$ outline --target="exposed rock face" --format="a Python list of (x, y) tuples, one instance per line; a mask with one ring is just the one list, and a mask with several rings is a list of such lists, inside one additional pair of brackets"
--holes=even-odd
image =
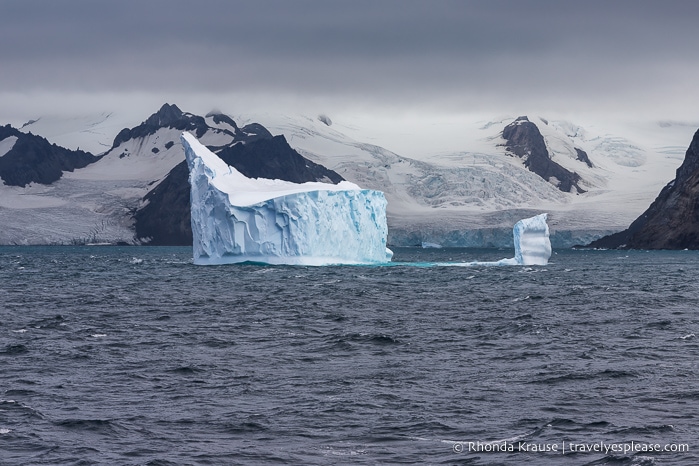
[(236, 144), (220, 150), (217, 155), (229, 165), (233, 166), (244, 175), (250, 178), (262, 178), (277, 179), (299, 183), (311, 181), (325, 181), (336, 184), (344, 180), (339, 174), (305, 158), (291, 148), (283, 135), (279, 135), (266, 139), (262, 139), (244, 144)]
[(79, 150), (74, 151), (50, 143), (42, 137), (28, 133), (24, 133), (10, 126), (0, 127), (0, 142), (10, 138), (17, 138), (12, 147), (7, 153), (0, 157), (0, 177), (6, 185), (23, 187), (33, 182), (43, 184), (49, 184), (61, 178), (64, 171), (72, 171), (77, 168), (82, 168), (100, 159), (98, 156)]
[[(505, 146), (509, 152), (525, 160), (524, 165), (531, 171), (537, 174), (547, 181), (552, 182), (562, 191), (569, 192), (574, 189), (578, 193), (586, 192), (578, 185), (582, 178), (576, 173), (568, 170), (552, 160), (548, 152), (544, 139), (536, 125), (528, 120), (527, 116), (522, 116), (504, 128), (502, 135), (506, 142)], [(577, 155), (580, 160), (580, 152), (588, 156), (581, 150)]]
[(192, 239), (190, 208), (190, 191), (188, 181), (189, 169), (184, 161), (170, 171), (168, 175), (152, 190), (144, 198), (146, 204), (135, 212), (134, 216), (136, 237), (153, 245), (191, 245)]
[[(290, 147), (283, 136), (274, 136), (263, 126), (255, 123), (239, 128), (233, 120), (225, 114), (210, 115), (217, 124), (223, 122), (235, 129), (230, 132), (235, 137), (232, 143), (223, 147), (208, 147), (226, 162), (248, 177), (278, 179), (300, 183), (308, 181), (324, 181), (336, 184), (343, 180), (340, 175), (303, 157)], [(144, 197), (145, 205), (134, 213), (136, 237), (152, 245), (192, 245), (192, 236), (190, 214), (190, 188), (188, 180), (189, 171), (184, 159), (153, 189)], [(203, 118), (187, 114), (177, 116), (172, 113), (172, 106), (166, 104), (158, 113), (152, 116), (141, 126), (152, 132), (143, 134), (152, 134), (158, 129), (155, 125), (157, 115), (163, 113), (157, 121), (169, 126), (174, 121), (178, 126), (192, 127), (203, 135), (209, 128)], [(123, 130), (121, 134), (142, 134), (143, 130)], [(199, 119), (203, 122), (204, 127), (199, 125)], [(190, 123), (182, 124), (187, 119)]]
[(676, 178), (665, 186), (650, 207), (624, 231), (604, 237), (591, 243), (588, 247), (631, 249), (699, 249), (699, 129), (695, 134), (681, 166), (676, 170)]
[(584, 162), (588, 167), (593, 168), (594, 166), (589, 158), (588, 154), (583, 150), (578, 148), (574, 148), (577, 154), (577, 160)]

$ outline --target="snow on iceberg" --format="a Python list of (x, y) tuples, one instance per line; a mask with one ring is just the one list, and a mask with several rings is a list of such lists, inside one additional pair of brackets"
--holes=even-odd
[(379, 264), (389, 262), (393, 253), (387, 247), (386, 201), (382, 192), (362, 189), (352, 183), (344, 181), (336, 185), (318, 182), (296, 183), (278, 180), (248, 178), (224, 162), (186, 131), (181, 137), (190, 172), (189, 179), (191, 187), (191, 214), (194, 263), (199, 265), (250, 262), (274, 264), (313, 265), (344, 264)]

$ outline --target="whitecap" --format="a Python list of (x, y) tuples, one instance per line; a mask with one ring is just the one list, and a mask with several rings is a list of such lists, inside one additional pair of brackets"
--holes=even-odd
[(629, 463), (633, 466), (634, 465), (643, 466), (651, 464), (656, 464), (656, 459), (655, 457), (645, 456), (634, 456), (631, 463)]
[(14, 330), (11, 332), (16, 333), (24, 333), (28, 331), (25, 329), (20, 329), (18, 330)]
[(92, 334), (91, 337), (98, 338), (106, 337), (108, 335), (104, 334)]
[(680, 337), (680, 339), (685, 340), (685, 339), (694, 338), (695, 336), (695, 334), (694, 333), (690, 333), (690, 334)]
[(9, 433), (13, 431), (10, 429), (4, 428), (0, 428), (0, 435), (8, 434)]
[(362, 448), (358, 445), (348, 445), (346, 446), (324, 446), (320, 448), (324, 455), (343, 456), (352, 456), (363, 455), (367, 453), (366, 449)]

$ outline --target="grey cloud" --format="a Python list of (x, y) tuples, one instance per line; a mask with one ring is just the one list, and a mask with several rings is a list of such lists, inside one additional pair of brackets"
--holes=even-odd
[(699, 12), (699, 3), (692, 1), (589, 1), (585, 2), (488, 0), (480, 1), (418, 1), (400, 0), (333, 2), (316, 0), (278, 1), (122, 1), (118, 2), (13, 0), (4, 2), (0, 22), (1, 63), (0, 84), (3, 90), (30, 91), (35, 89), (120, 91), (204, 90), (208, 92), (242, 91), (344, 96), (381, 102), (422, 101), (468, 104), (484, 97), (496, 100), (579, 99), (596, 93), (608, 96), (633, 94), (653, 86), (650, 92), (667, 93), (685, 85), (686, 75), (697, 71), (698, 35), (693, 23)]

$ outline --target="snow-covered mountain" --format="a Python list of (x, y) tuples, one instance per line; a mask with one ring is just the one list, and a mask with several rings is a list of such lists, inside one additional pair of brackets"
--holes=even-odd
[[(548, 211), (554, 247), (585, 243), (609, 233), (622, 230), (647, 207), (680, 164), (694, 128), (682, 123), (666, 122), (635, 126), (582, 124), (530, 115), (526, 117), (542, 137), (549, 161), (544, 160), (545, 167), (555, 163), (557, 172), (574, 174), (570, 189), (562, 189), (561, 177), (532, 169), (531, 146), (520, 150), (503, 137), (503, 131), (522, 115), (467, 122), (453, 128), (426, 126), (420, 141), (435, 141), (410, 151), (410, 157), (388, 150), (392, 147), (405, 147), (405, 141), (417, 136), (403, 135), (393, 139), (390, 133), (332, 116), (233, 115), (210, 114), (205, 117), (185, 113), (180, 123), (176, 111), (166, 108), (130, 130), (113, 130), (114, 142), (99, 161), (68, 174), (50, 185), (32, 184), (24, 188), (0, 186), (0, 223), (9, 226), (0, 231), (0, 243), (65, 243), (73, 241), (135, 241), (137, 225), (134, 216), (147, 211), (149, 204), (181, 204), (188, 199), (188, 186), (182, 186), (182, 175), (168, 176), (185, 158), (178, 137), (184, 129), (198, 136), (205, 145), (218, 151), (235, 145), (236, 138), (253, 138), (264, 131), (285, 137), (291, 147), (306, 158), (363, 187), (384, 191), (388, 200), (389, 243), (396, 246), (432, 243), (447, 246), (511, 246), (511, 227), (518, 219)], [(90, 148), (91, 133), (74, 126), (70, 133), (73, 147)], [(188, 223), (175, 211), (171, 220), (186, 228)], [(49, 120), (38, 118), (34, 126)]]
[[(504, 129), (517, 120), (518, 116), (506, 116), (487, 121), (473, 121), (448, 132), (432, 129), (439, 152), (429, 153), (429, 148), (421, 148), (425, 155), (419, 159), (404, 157), (379, 146), (358, 141), (355, 137), (364, 134), (376, 138), (376, 131), (334, 118), (331, 127), (318, 118), (269, 115), (236, 116), (237, 121), (258, 120), (273, 132), (285, 134), (291, 146), (308, 158), (338, 172), (347, 179), (367, 188), (383, 190), (388, 198), (389, 244), (415, 245), (427, 242), (446, 246), (469, 245), (507, 246), (511, 242), (510, 227), (519, 219), (539, 212), (548, 212), (554, 247), (563, 247), (587, 243), (602, 235), (623, 229), (647, 207), (681, 162), (693, 129), (687, 124), (666, 122), (641, 125), (614, 125), (615, 133), (593, 124), (586, 127), (562, 120), (529, 117), (541, 133), (551, 160), (580, 177), (578, 184), (583, 192), (564, 192), (557, 188), (557, 180), (546, 180), (526, 167), (526, 161), (511, 153), (503, 136)], [(453, 133), (456, 144), (441, 139)]]
[[(174, 105), (164, 104), (160, 110), (135, 127), (122, 129), (115, 137), (110, 149), (83, 168), (59, 173), (51, 181), (39, 180), (25, 186), (9, 186), (7, 182), (0, 186), (0, 222), (6, 227), (0, 230), (0, 244), (55, 244), (122, 243), (183, 244), (191, 243), (191, 229), (189, 223), (189, 187), (180, 136), (183, 131), (190, 132), (222, 157), (237, 157), (248, 164), (242, 170), (255, 170), (259, 165), (248, 160), (260, 142), (274, 146), (277, 153), (263, 158), (268, 162), (282, 158), (286, 163), (277, 164), (279, 177), (305, 177), (312, 179), (342, 179), (337, 175), (304, 159), (290, 148), (285, 153), (284, 145), (261, 125), (252, 123), (239, 128), (233, 120), (222, 114), (211, 114), (204, 117), (183, 112)], [(0, 135), (0, 146), (13, 160), (17, 159), (10, 149), (19, 134), (20, 138), (30, 137), (14, 129)], [(13, 162), (12, 167), (25, 171), (21, 165)], [(0, 169), (6, 159), (4, 155), (0, 159)], [(77, 157), (80, 153), (64, 150)], [(239, 149), (240, 144), (250, 149)]]
[[(164, 106), (160, 111), (137, 128), (122, 131), (116, 141), (139, 140), (146, 135), (166, 128), (192, 132), (200, 137), (201, 142), (209, 142), (208, 147), (220, 158), (246, 176), (252, 178), (270, 178), (300, 183), (308, 181), (321, 181), (335, 184), (343, 180), (340, 175), (304, 158), (290, 147), (282, 135), (274, 136), (261, 125), (254, 123), (239, 128), (230, 117), (220, 114), (210, 114), (204, 118), (182, 113), (176, 106)], [(183, 161), (175, 166), (145, 197), (133, 217), (135, 221), (135, 235), (138, 241), (159, 245), (192, 244), (192, 233), (190, 219), (190, 190), (187, 164)], [(228, 138), (205, 137), (208, 133), (225, 134)]]

